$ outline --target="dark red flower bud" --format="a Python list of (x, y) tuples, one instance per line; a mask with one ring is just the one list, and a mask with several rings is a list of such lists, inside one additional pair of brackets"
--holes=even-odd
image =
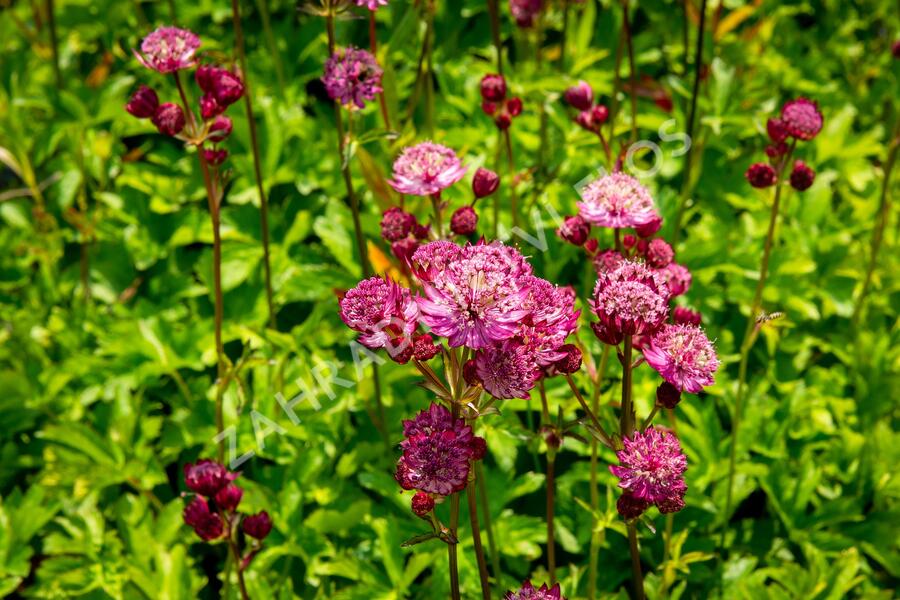
[(759, 188), (765, 188), (773, 185), (776, 180), (776, 173), (773, 167), (766, 163), (753, 163), (746, 171), (745, 176), (752, 187)]
[(458, 235), (470, 235), (475, 232), (478, 220), (478, 215), (472, 206), (466, 205), (456, 210), (451, 217), (450, 227), (452, 232)]
[(423, 240), (429, 237), (430, 230), (430, 226), (426, 224), (420, 224), (416, 223), (412, 229), (412, 233), (414, 237), (418, 240)]
[(211, 119), (224, 112), (225, 107), (218, 104), (212, 94), (208, 93), (202, 96), (200, 100), (200, 107), (201, 117), (205, 120)]
[(411, 502), (412, 511), (419, 517), (424, 517), (433, 510), (435, 503), (433, 498), (428, 494), (424, 492), (418, 492), (413, 495)]
[(678, 512), (685, 507), (683, 496), (676, 496), (656, 503), (657, 507), (661, 514), (666, 514)]
[(521, 98), (515, 96), (506, 102), (506, 109), (511, 117), (515, 117), (521, 114), (523, 108), (523, 104)]
[(211, 91), (217, 103), (221, 106), (227, 107), (241, 98), (244, 93), (244, 85), (242, 81), (236, 74), (224, 69), (217, 69), (216, 76), (213, 81), (213, 87)]
[(624, 333), (616, 328), (610, 328), (599, 322), (591, 323), (592, 330), (599, 340), (607, 344), (615, 346), (621, 343), (624, 339)]
[(197, 535), (204, 541), (210, 541), (221, 537), (224, 532), (224, 525), (220, 516), (210, 511), (207, 501), (200, 497), (195, 497), (193, 501), (185, 507), (183, 514), (183, 518), (186, 524), (192, 527)]
[(674, 252), (670, 245), (661, 238), (655, 238), (649, 242), (646, 253), (646, 259), (648, 264), (655, 269), (662, 269), (671, 263), (674, 257)]
[(609, 114), (608, 108), (604, 105), (597, 105), (591, 108), (591, 114), (592, 120), (595, 126), (598, 127), (606, 122), (608, 118)]
[(201, 459), (196, 464), (186, 463), (183, 468), (185, 484), (193, 492), (209, 497), (213, 497), (220, 490), (236, 478), (237, 474), (229, 472), (223, 465), (209, 459)]
[(486, 441), (484, 437), (476, 436), (471, 439), (470, 447), (472, 455), (472, 460), (479, 460), (483, 459), (487, 451)]
[(586, 82), (582, 80), (575, 85), (568, 88), (565, 92), (564, 97), (567, 103), (576, 109), (582, 111), (590, 109), (593, 102), (593, 91), (590, 85)]
[(134, 93), (125, 107), (127, 112), (133, 116), (141, 119), (150, 118), (154, 116), (159, 106), (158, 96), (154, 90), (142, 84)]
[(229, 484), (218, 491), (215, 496), (215, 501), (217, 508), (228, 511), (232, 511), (236, 509), (242, 498), (243, 490), (239, 487), (233, 484)]
[(381, 221), (381, 232), (382, 236), (386, 241), (393, 242), (398, 241), (408, 236), (416, 222), (414, 216), (397, 207), (392, 207), (383, 213), (383, 217)]
[(221, 142), (229, 136), (233, 129), (233, 124), (231, 119), (223, 115), (218, 116), (210, 127), (208, 135), (209, 140), (215, 143)]
[(681, 392), (673, 385), (667, 382), (664, 382), (658, 386), (656, 393), (657, 404), (668, 409), (674, 409), (681, 400)]
[(268, 536), (273, 526), (271, 518), (265, 510), (258, 513), (245, 517), (242, 522), (242, 526), (244, 533), (256, 539), (261, 540)]
[(590, 233), (591, 226), (579, 215), (567, 216), (560, 227), (557, 231), (557, 235), (564, 240), (576, 246), (581, 246), (585, 244)]
[(198, 86), (203, 92), (212, 92), (213, 86), (214, 85), (213, 81), (217, 68), (211, 65), (199, 65), (195, 72), (195, 79)]
[(575, 122), (584, 129), (590, 131), (596, 131), (596, 125), (593, 118), (591, 110), (584, 110), (579, 113), (575, 118)]
[(483, 101), (481, 105), (483, 112), (488, 115), (494, 115), (496, 112), (498, 107), (496, 103), (487, 101)]
[(472, 187), (475, 198), (480, 199), (489, 196), (495, 192), (499, 188), (500, 179), (497, 173), (485, 168), (478, 168), (473, 178)]
[(671, 112), (674, 106), (671, 98), (668, 94), (662, 93), (664, 94), (659, 95), (654, 98), (654, 103), (661, 109), (666, 112)]
[(219, 166), (227, 159), (228, 151), (224, 149), (212, 149), (208, 148), (202, 150), (204, 159), (212, 166)]
[(174, 136), (178, 134), (184, 129), (185, 123), (185, 117), (181, 107), (176, 104), (170, 103), (166, 103), (159, 106), (151, 119), (152, 123), (156, 126), (159, 132), (165, 135)]
[(774, 143), (767, 146), (765, 150), (766, 155), (770, 158), (777, 158), (785, 154), (788, 150), (788, 145), (782, 141), (783, 142)]
[(481, 383), (477, 373), (476, 363), (474, 359), (469, 359), (463, 366), (463, 376), (468, 385), (473, 386), (480, 385)]
[(649, 506), (647, 502), (636, 497), (629, 493), (623, 493), (618, 499), (616, 505), (618, 513), (626, 520), (630, 520), (638, 518)]
[(559, 348), (559, 352), (564, 352), (565, 356), (554, 363), (555, 368), (562, 373), (569, 374), (577, 372), (581, 368), (582, 362), (582, 352), (578, 347), (572, 344), (565, 344)]
[(807, 189), (813, 184), (815, 177), (815, 172), (801, 160), (797, 160), (794, 164), (790, 177), (790, 183), (793, 188), (799, 191), (803, 191)]
[(440, 348), (438, 345), (434, 344), (432, 336), (428, 334), (414, 336), (414, 355), (417, 360), (422, 361), (428, 361), (438, 354)]
[(642, 238), (648, 238), (658, 232), (661, 227), (662, 221), (661, 217), (656, 216), (649, 222), (635, 227), (635, 233)]
[(589, 239), (584, 243), (584, 247), (586, 251), (590, 254), (596, 253), (599, 244), (597, 239)]
[(777, 144), (785, 141), (789, 135), (789, 133), (782, 120), (778, 118), (769, 118), (767, 121), (767, 132), (770, 139)]
[(638, 241), (636, 248), (638, 254), (642, 255), (646, 254), (649, 247), (649, 241), (646, 239), (642, 239)]
[(892, 54), (895, 59), (900, 59), (900, 39), (897, 39), (892, 45)]
[(510, 116), (506, 111), (501, 111), (495, 118), (495, 124), (500, 131), (506, 130), (510, 127), (512, 120)]
[(391, 345), (385, 346), (391, 359), (398, 364), (407, 364), (414, 354), (414, 343), (412, 339), (407, 337), (398, 337), (393, 340)]
[(622, 243), (625, 249), (631, 249), (637, 242), (637, 238), (633, 235), (627, 234), (623, 236)]
[(685, 307), (678, 306), (674, 308), (672, 313), (673, 317), (673, 321), (677, 324), (685, 324), (700, 325), (702, 321), (702, 317), (700, 313)]
[(481, 81), (480, 88), (482, 97), (485, 101), (494, 102), (500, 102), (504, 100), (507, 92), (507, 88), (505, 80), (503, 76), (498, 74), (488, 74), (483, 77)]

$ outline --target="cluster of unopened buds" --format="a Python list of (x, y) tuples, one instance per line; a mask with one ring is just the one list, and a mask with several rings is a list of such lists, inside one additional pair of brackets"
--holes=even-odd
[[(135, 51), (138, 60), (146, 67), (162, 74), (174, 74), (182, 100), (187, 103), (177, 72), (195, 67), (195, 81), (201, 92), (199, 103), (199, 120), (189, 106), (171, 102), (160, 103), (157, 91), (142, 84), (126, 105), (126, 110), (132, 115), (141, 119), (150, 119), (160, 133), (180, 139), (199, 148), (207, 162), (214, 166), (221, 165), (227, 157), (227, 150), (215, 147), (231, 134), (233, 126), (231, 119), (224, 115), (227, 108), (244, 95), (244, 85), (240, 77), (230, 70), (211, 65), (197, 65), (196, 52), (200, 45), (200, 38), (190, 31), (172, 27), (161, 27), (150, 34), (142, 41), (140, 53)], [(204, 147), (207, 142), (213, 144), (212, 148)]]
[(594, 104), (594, 93), (592, 87), (586, 82), (582, 80), (575, 85), (567, 89), (564, 94), (564, 98), (567, 103), (579, 112), (575, 118), (575, 122), (586, 130), (599, 134), (601, 126), (609, 119), (609, 110), (604, 104)]
[(272, 528), (272, 521), (266, 510), (249, 516), (237, 511), (243, 496), (243, 490), (234, 483), (239, 474), (227, 470), (223, 465), (208, 459), (202, 459), (194, 464), (189, 463), (184, 466), (184, 483), (191, 492), (185, 495), (192, 498), (183, 511), (184, 522), (193, 529), (200, 539), (207, 542), (225, 541), (237, 550), (239, 541), (239, 529), (251, 540), (246, 546), (245, 551), (242, 555), (240, 568), (245, 569), (262, 547), (262, 542), (269, 534)]
[(513, 118), (521, 114), (523, 106), (521, 98), (517, 97), (507, 98), (508, 93), (506, 80), (501, 74), (488, 74), (481, 79), (480, 89), (482, 100), (482, 111), (493, 118), (496, 125), (501, 131), (510, 128)]
[[(766, 127), (770, 143), (764, 150), (770, 162), (758, 162), (750, 165), (745, 174), (746, 179), (755, 188), (765, 188), (775, 185), (786, 169), (797, 143), (814, 139), (823, 126), (823, 117), (815, 102), (804, 98), (799, 98), (783, 104), (780, 117), (768, 119)], [(795, 160), (789, 175), (789, 183), (795, 190), (804, 191), (813, 185), (816, 173), (802, 160)]]

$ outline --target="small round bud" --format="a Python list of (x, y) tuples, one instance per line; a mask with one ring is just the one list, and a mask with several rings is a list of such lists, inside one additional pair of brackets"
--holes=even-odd
[(801, 160), (797, 160), (794, 164), (790, 177), (790, 183), (793, 188), (799, 191), (803, 191), (809, 188), (813, 184), (815, 177), (815, 172)]
[(820, 132), (823, 125), (823, 117), (816, 103), (803, 97), (784, 103), (781, 114), (781, 120), (789, 135), (799, 140), (810, 141)]
[(598, 240), (594, 238), (595, 239), (590, 239), (585, 242), (584, 245), (585, 250), (590, 254), (596, 253), (599, 244)]
[(892, 50), (891, 48), (892, 54), (894, 59), (900, 59), (900, 39), (897, 39), (892, 45)]
[(559, 348), (559, 352), (565, 352), (565, 356), (554, 363), (555, 368), (562, 373), (569, 374), (574, 373), (580, 370), (582, 363), (582, 352), (578, 347), (572, 344), (565, 344)]
[(172, 103), (165, 103), (158, 107), (151, 120), (161, 134), (170, 136), (174, 136), (180, 133), (184, 129), (185, 123), (185, 117), (180, 106)]
[(495, 124), (500, 131), (506, 130), (510, 127), (512, 120), (510, 115), (506, 112), (502, 110), (495, 118)]
[(215, 496), (215, 504), (220, 509), (228, 511), (232, 511), (236, 509), (242, 498), (243, 490), (239, 487), (233, 484), (229, 484), (218, 491)]
[(414, 355), (416, 359), (423, 362), (431, 359), (436, 356), (440, 349), (433, 341), (431, 335), (427, 334), (414, 336)]
[(609, 114), (608, 108), (604, 105), (597, 105), (591, 108), (591, 115), (594, 123), (598, 126), (603, 124), (607, 121)]
[(211, 94), (207, 93), (202, 96), (200, 100), (200, 107), (201, 117), (205, 120), (211, 119), (224, 112), (225, 108), (224, 106), (220, 106)]
[(776, 143), (771, 144), (766, 147), (765, 152), (768, 157), (773, 159), (777, 158), (785, 154), (788, 150), (788, 145), (784, 141)]
[(657, 404), (667, 409), (674, 409), (681, 400), (681, 392), (673, 385), (667, 382), (664, 382), (658, 386), (656, 393), (656, 398)]
[(398, 241), (408, 236), (415, 224), (415, 217), (398, 207), (393, 207), (385, 211), (380, 224), (382, 237), (387, 241), (392, 242)]
[(476, 363), (474, 359), (469, 359), (463, 366), (463, 377), (467, 384), (471, 386), (481, 385), (480, 377), (478, 377)]
[(675, 496), (677, 497), (668, 498), (657, 503), (656, 505), (661, 514), (668, 514), (678, 512), (685, 507), (683, 496)]
[(133, 116), (141, 119), (150, 118), (154, 116), (159, 106), (158, 96), (154, 90), (142, 84), (137, 91), (135, 91), (125, 108), (127, 112)]
[(776, 144), (783, 142), (789, 137), (789, 133), (783, 121), (778, 118), (768, 118), (766, 126), (768, 135), (771, 140)]
[(619, 514), (626, 520), (630, 520), (638, 518), (649, 506), (647, 502), (636, 497), (629, 493), (624, 493), (617, 499), (616, 507)]
[(771, 165), (764, 163), (753, 163), (746, 171), (745, 176), (752, 187), (759, 188), (764, 188), (772, 186), (776, 180), (776, 173), (774, 169)]
[(566, 102), (573, 107), (580, 111), (586, 110), (590, 108), (593, 102), (593, 91), (590, 85), (586, 82), (582, 80), (575, 85), (568, 88), (565, 92), (564, 97)]
[(392, 343), (387, 345), (386, 349), (391, 359), (398, 364), (406, 364), (414, 355), (414, 344), (413, 340), (407, 337), (398, 337), (392, 340)]
[(233, 124), (231, 119), (223, 115), (218, 116), (210, 127), (208, 135), (208, 139), (213, 142), (220, 142), (227, 138), (231, 133), (233, 129)]
[(581, 246), (585, 244), (590, 233), (591, 226), (579, 215), (568, 216), (564, 219), (563, 223), (557, 231), (557, 234), (564, 240), (576, 246)]
[(451, 217), (450, 227), (452, 232), (458, 235), (470, 235), (476, 231), (478, 216), (476, 212), (472, 206), (466, 205), (456, 210)]
[(476, 436), (472, 438), (470, 445), (473, 460), (479, 460), (483, 459), (487, 451), (486, 441), (484, 437)]
[(414, 237), (418, 240), (423, 240), (429, 237), (430, 230), (430, 226), (426, 224), (422, 224), (416, 223), (412, 229), (412, 233)]
[(646, 259), (648, 264), (652, 267), (658, 269), (664, 268), (671, 263), (674, 257), (674, 252), (671, 246), (661, 238), (655, 238), (648, 243), (646, 254)]
[(433, 510), (435, 503), (433, 498), (428, 494), (424, 492), (418, 492), (413, 495), (411, 502), (412, 511), (419, 517), (424, 517)]
[(482, 168), (478, 168), (474, 174), (472, 185), (473, 192), (477, 200), (491, 195), (498, 189), (500, 180), (498, 174), (488, 169)]
[(635, 226), (635, 233), (642, 238), (647, 238), (657, 233), (661, 227), (662, 219), (658, 215), (646, 224)]
[(498, 74), (488, 74), (483, 77), (481, 81), (480, 88), (482, 97), (485, 101), (494, 102), (500, 102), (504, 100), (506, 96), (507, 90), (506, 82), (503, 76)]
[(488, 101), (482, 101), (481, 107), (484, 113), (488, 115), (494, 115), (497, 111), (498, 107), (496, 103)]
[(242, 526), (245, 533), (251, 537), (261, 540), (268, 536), (272, 528), (272, 523), (271, 519), (266, 511), (262, 511), (254, 515), (248, 516), (243, 519)]
[(522, 99), (518, 97), (514, 97), (506, 102), (506, 109), (511, 117), (515, 117), (521, 114), (523, 107)]
[(205, 160), (212, 166), (220, 166), (227, 158), (228, 154), (227, 150), (221, 149), (204, 149), (202, 152)]
[(672, 312), (674, 324), (683, 324), (700, 325), (702, 321), (702, 315), (698, 312), (682, 306), (676, 306)]

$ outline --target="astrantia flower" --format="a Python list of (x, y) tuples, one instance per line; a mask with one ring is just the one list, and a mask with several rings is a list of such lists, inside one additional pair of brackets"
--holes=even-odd
[(659, 271), (663, 276), (668, 288), (671, 297), (682, 295), (688, 291), (692, 282), (692, 276), (688, 268), (675, 262), (671, 262)]
[(221, 489), (237, 478), (238, 474), (229, 472), (223, 465), (209, 459), (200, 459), (196, 464), (186, 463), (183, 468), (185, 484), (193, 492), (212, 498)]
[(134, 51), (136, 56), (143, 66), (164, 74), (191, 67), (195, 64), (194, 56), (201, 43), (199, 37), (191, 31), (174, 27), (160, 27), (145, 37), (141, 44), (141, 52)]
[(525, 581), (520, 589), (516, 592), (508, 591), (503, 600), (567, 600), (561, 594), (561, 590), (558, 583), (551, 588), (544, 584), (539, 588), (535, 588), (530, 581)]
[(467, 167), (463, 166), (454, 151), (446, 146), (427, 141), (404, 149), (393, 165), (393, 179), (387, 181), (398, 193), (425, 196), (438, 193), (461, 179), (467, 171)]
[(815, 173), (803, 160), (797, 160), (794, 164), (789, 180), (792, 187), (799, 191), (803, 191), (809, 188), (813, 184), (815, 177)]
[(649, 346), (643, 349), (644, 358), (649, 365), (660, 373), (663, 378), (681, 391), (696, 393), (702, 391), (703, 387), (714, 384), (713, 374), (719, 366), (715, 348), (702, 329), (694, 325), (678, 324), (667, 324), (652, 336)]
[(542, 0), (510, 0), (510, 9), (514, 19), (519, 27), (526, 28), (532, 27), (534, 23), (534, 19), (540, 11), (542, 6)]
[(607, 249), (596, 254), (593, 260), (595, 271), (599, 274), (607, 273), (615, 270), (625, 261), (625, 257), (614, 249)]
[(580, 214), (585, 220), (594, 225), (615, 228), (635, 227), (648, 223), (657, 217), (653, 201), (648, 190), (634, 178), (621, 172), (617, 172), (601, 177), (587, 185), (581, 192), (582, 202), (578, 203)]
[(631, 438), (625, 437), (622, 441), (624, 449), (616, 453), (621, 465), (612, 465), (608, 468), (620, 480), (618, 486), (628, 492), (636, 498), (654, 504), (682, 496), (686, 488), (683, 475), (687, 467), (687, 462), (677, 438), (672, 434), (650, 427), (643, 432), (635, 431)]
[(649, 242), (646, 253), (646, 260), (651, 267), (658, 269), (662, 269), (670, 264), (674, 256), (674, 252), (671, 246), (661, 238), (655, 238)]
[(395, 242), (407, 237), (416, 223), (415, 217), (398, 207), (391, 207), (383, 213), (383, 216), (380, 224), (381, 228), (382, 237), (389, 242)]
[(767, 163), (755, 163), (750, 165), (745, 173), (745, 177), (750, 184), (756, 188), (762, 188), (769, 187), (776, 182), (777, 176), (775, 169)]
[(369, 52), (351, 47), (340, 50), (336, 50), (326, 62), (322, 79), (329, 97), (345, 105), (354, 105), (359, 108), (364, 108), (366, 100), (372, 100), (382, 91), (381, 82), (383, 72), (376, 60)]
[(664, 321), (668, 314), (667, 304), (669, 293), (662, 276), (642, 263), (625, 260), (615, 270), (599, 274), (595, 287), (591, 307), (600, 320), (594, 327), (594, 331), (602, 341), (614, 345), (620, 343), (625, 335), (639, 335), (646, 334), (654, 330)]
[(221, 518), (218, 514), (211, 512), (207, 501), (201, 497), (196, 497), (183, 509), (183, 518), (185, 523), (194, 529), (195, 533), (204, 541), (208, 541), (219, 538), (224, 533), (224, 526)]
[(508, 340), (500, 344), (480, 351), (475, 356), (475, 373), (485, 390), (498, 399), (529, 398), (529, 392), (536, 384), (541, 374), (533, 352), (528, 346), (516, 340)]
[(401, 444), (404, 453), (398, 462), (395, 477), (402, 487), (444, 496), (460, 491), (467, 486), (470, 462), (474, 455), (475, 440), (470, 427), (460, 418), (454, 419), (447, 408), (433, 403), (430, 408), (419, 413), (414, 420), (404, 421), (404, 434), (406, 438)]
[(570, 87), (565, 91), (564, 96), (567, 103), (578, 110), (585, 111), (591, 108), (593, 101), (593, 91), (590, 85), (586, 81), (580, 80), (577, 84)]
[(566, 339), (577, 327), (577, 321), (580, 311), (574, 308), (575, 292), (571, 287), (560, 287), (538, 277), (530, 276), (522, 279), (521, 283), (530, 290), (523, 304), (523, 308), (529, 311), (529, 315), (523, 319), (516, 337), (529, 347), (537, 364), (541, 366), (548, 366), (564, 357), (564, 353), (561, 349)]
[(800, 98), (788, 102), (782, 107), (781, 120), (785, 128), (790, 135), (800, 140), (811, 140), (819, 133), (823, 124), (823, 117), (815, 102), (805, 98)]
[(256, 539), (261, 540), (268, 536), (273, 526), (272, 520), (266, 511), (262, 511), (256, 514), (245, 517), (242, 523), (243, 530), (247, 535)]
[(386, 347), (390, 350), (396, 346), (397, 340), (408, 338), (416, 328), (418, 311), (415, 301), (411, 298), (409, 290), (392, 281), (378, 277), (372, 277), (362, 281), (354, 288), (348, 291), (340, 301), (340, 315), (345, 324), (352, 329), (362, 334), (359, 339), (360, 343), (369, 348), (377, 348)]
[[(466, 346), (475, 350), (515, 336), (520, 320), (529, 313), (521, 306), (530, 291), (522, 278), (531, 274), (531, 267), (517, 250), (498, 242), (487, 244), (481, 243), (454, 249), (442, 242), (433, 242), (417, 250), (412, 259), (414, 271), (422, 282), (425, 296), (417, 298), (422, 321), (429, 326), (434, 334), (448, 338), (450, 347)], [(441, 244), (432, 251), (433, 244)]]

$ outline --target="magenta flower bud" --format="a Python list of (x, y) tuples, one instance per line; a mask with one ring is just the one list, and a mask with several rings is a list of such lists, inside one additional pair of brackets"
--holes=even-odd
[(595, 126), (601, 125), (607, 121), (609, 114), (608, 108), (604, 105), (597, 105), (591, 108), (591, 114), (592, 120)]
[(674, 252), (670, 245), (661, 238), (655, 238), (649, 242), (646, 253), (646, 259), (648, 264), (652, 267), (658, 269), (664, 268), (670, 264), (674, 257)]
[(649, 245), (649, 241), (646, 239), (642, 239), (637, 242), (636, 248), (638, 254), (642, 255), (646, 255)]
[(764, 188), (772, 186), (776, 181), (776, 173), (774, 168), (770, 165), (766, 163), (754, 163), (746, 170), (745, 177), (750, 185), (756, 188)]
[(406, 364), (413, 358), (415, 349), (413, 339), (401, 336), (393, 340), (386, 348), (391, 359), (398, 364)]
[(900, 39), (897, 39), (892, 45), (892, 49), (891, 49), (894, 59), (900, 59)]
[(202, 149), (204, 159), (212, 166), (219, 166), (227, 159), (228, 151), (224, 149)]
[(502, 131), (507, 130), (511, 125), (512, 119), (508, 112), (502, 110), (495, 118), (495, 123), (496, 127)]
[(411, 232), (414, 237), (418, 240), (424, 240), (428, 238), (430, 233), (430, 225), (426, 224), (422, 224), (416, 223), (413, 227)]
[(497, 173), (485, 168), (478, 168), (473, 178), (472, 187), (475, 198), (480, 199), (489, 196), (497, 190), (500, 182), (500, 179)]
[(778, 118), (769, 118), (767, 121), (767, 133), (771, 140), (776, 144), (783, 142), (789, 137), (789, 133), (783, 121)]
[(470, 235), (475, 232), (478, 220), (478, 215), (472, 206), (466, 205), (456, 210), (451, 217), (450, 227), (452, 232), (458, 235)]
[(656, 393), (657, 404), (667, 409), (674, 409), (681, 400), (681, 391), (668, 382), (665, 381), (658, 386)]
[(634, 235), (628, 234), (623, 236), (622, 243), (625, 249), (630, 249), (636, 245), (638, 239)]
[(542, 9), (542, 0), (510, 0), (509, 3), (511, 13), (518, 27), (523, 28), (531, 28), (534, 24), (534, 19)]
[(498, 107), (496, 103), (487, 101), (482, 101), (481, 107), (484, 113), (490, 116), (494, 115), (497, 111)]
[(216, 101), (212, 94), (208, 93), (202, 96), (199, 102), (201, 115), (204, 120), (209, 120), (223, 113), (225, 109), (225, 107), (219, 105)]
[(271, 519), (266, 511), (262, 511), (256, 514), (245, 517), (242, 522), (242, 526), (245, 533), (251, 537), (262, 541), (270, 533), (273, 524)]
[(651, 505), (646, 501), (640, 499), (629, 493), (623, 493), (618, 499), (616, 504), (617, 512), (626, 520), (632, 520), (637, 518)]
[(781, 120), (789, 135), (799, 140), (810, 141), (820, 132), (823, 125), (823, 117), (815, 102), (802, 97), (785, 103), (782, 109)]
[(482, 385), (477, 374), (477, 370), (476, 361), (473, 359), (469, 359), (463, 366), (463, 375), (464, 379), (468, 385), (473, 386)]
[(591, 87), (587, 82), (580, 80), (577, 84), (568, 88), (565, 92), (564, 97), (566, 102), (577, 110), (582, 111), (590, 109), (593, 102), (593, 91)]
[(196, 464), (186, 463), (183, 468), (185, 484), (193, 492), (209, 497), (214, 497), (217, 492), (236, 478), (237, 474), (229, 472), (223, 465), (209, 459), (201, 459)]
[(407, 265), (414, 252), (418, 249), (419, 245), (418, 241), (407, 237), (391, 244), (391, 249), (393, 254), (402, 265)]
[(424, 517), (433, 510), (435, 503), (433, 498), (428, 494), (424, 492), (418, 492), (412, 497), (411, 504), (412, 511), (419, 517)]
[(184, 129), (185, 123), (185, 117), (181, 107), (176, 104), (170, 103), (166, 103), (159, 106), (151, 119), (152, 123), (156, 126), (159, 132), (165, 135), (174, 136), (178, 134)]
[(486, 442), (485, 438), (478, 436), (474, 436), (470, 444), (470, 448), (472, 456), (472, 460), (482, 460), (486, 454), (487, 450)]
[(564, 240), (576, 246), (581, 246), (585, 244), (590, 233), (591, 226), (579, 215), (568, 216), (564, 219), (563, 223), (557, 231), (557, 235)]
[(134, 94), (126, 105), (126, 111), (133, 116), (140, 119), (150, 118), (154, 116), (159, 106), (158, 96), (154, 90), (142, 84)]
[(208, 135), (208, 139), (213, 142), (220, 142), (227, 138), (231, 133), (233, 129), (233, 123), (231, 119), (223, 115), (218, 116), (210, 127)]
[(242, 97), (245, 89), (242, 81), (236, 74), (224, 69), (217, 69), (213, 81), (213, 87), (211, 92), (218, 104), (225, 107), (231, 105)]
[(678, 512), (684, 508), (685, 506), (683, 494), (662, 500), (656, 503), (656, 505), (661, 514), (666, 514)]
[(383, 213), (381, 224), (381, 230), (382, 236), (386, 241), (395, 242), (407, 237), (415, 224), (415, 217), (398, 207), (392, 207)]
[(765, 150), (766, 155), (770, 158), (774, 159), (779, 157), (785, 154), (788, 150), (788, 145), (782, 141), (783, 142), (774, 143), (767, 146)]
[(185, 523), (194, 529), (195, 533), (204, 541), (210, 541), (221, 537), (224, 532), (224, 525), (220, 515), (211, 512), (208, 504), (206, 500), (200, 497), (195, 497), (193, 501), (184, 508), (183, 517)]
[(686, 324), (699, 326), (702, 321), (702, 315), (698, 312), (685, 307), (678, 306), (673, 309), (673, 321), (677, 324)]
[(635, 233), (642, 238), (649, 238), (658, 232), (661, 227), (662, 221), (661, 217), (657, 215), (646, 223), (635, 226)]
[(487, 74), (482, 79), (480, 85), (481, 94), (484, 101), (497, 103), (505, 99), (507, 92), (507, 87), (506, 82), (503, 76), (498, 74)]
[(424, 362), (429, 360), (436, 356), (440, 350), (440, 347), (434, 344), (432, 336), (428, 334), (414, 336), (414, 355), (416, 360)]
[(218, 491), (215, 496), (215, 502), (217, 507), (222, 510), (231, 511), (235, 510), (239, 504), (242, 498), (243, 490), (239, 487), (233, 484), (229, 484)]
[(554, 365), (559, 372), (567, 374), (574, 373), (581, 369), (582, 361), (582, 353), (578, 347), (572, 344), (565, 344), (559, 348), (559, 352), (564, 352), (565, 356), (554, 363)]
[(597, 239), (590, 239), (585, 242), (584, 247), (587, 252), (592, 255), (597, 252), (599, 243)]
[(815, 177), (815, 173), (803, 160), (797, 160), (794, 164), (790, 177), (790, 183), (793, 188), (799, 191), (803, 191), (809, 188), (813, 184)]
[(506, 109), (511, 117), (515, 117), (520, 115), (522, 111), (523, 105), (521, 98), (515, 96), (506, 102)]

